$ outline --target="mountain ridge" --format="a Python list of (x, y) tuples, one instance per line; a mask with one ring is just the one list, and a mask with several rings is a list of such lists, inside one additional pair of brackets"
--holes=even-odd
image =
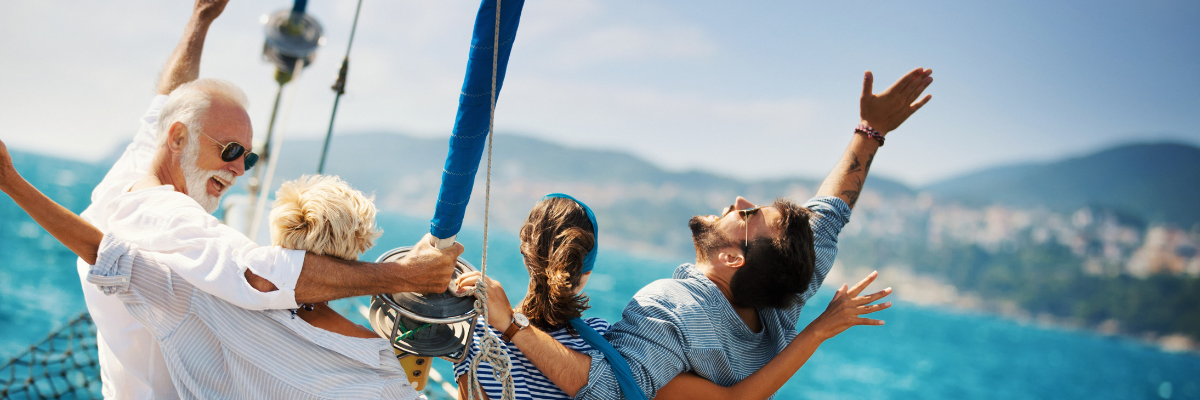
[[(1200, 148), (1180, 142), (1144, 142), (1125, 144), (1053, 161), (1006, 164), (966, 173), (922, 186), (914, 186), (876, 175), (870, 176), (864, 187), (885, 196), (926, 192), (941, 200), (954, 201), (970, 206), (1005, 205), (1015, 207), (1045, 207), (1058, 212), (1070, 212), (1085, 207), (1108, 208), (1155, 223), (1171, 223), (1189, 226), (1200, 222), (1200, 207), (1192, 207), (1187, 199), (1200, 198), (1200, 185), (1190, 185), (1186, 182), (1200, 182)], [(803, 186), (813, 193), (821, 178), (795, 177), (744, 180), (701, 170), (671, 171), (635, 155), (615, 150), (597, 150), (577, 148), (523, 135), (508, 133), (496, 145), (493, 171), (496, 175), (542, 182), (587, 181), (603, 185), (634, 183), (653, 186), (703, 187), (730, 195), (746, 194), (761, 202), (781, 195), (777, 188)], [(381, 190), (394, 183), (377, 173), (379, 169), (423, 172), (425, 180), (438, 179), (448, 144), (440, 137), (427, 138), (386, 131), (362, 131), (339, 135), (332, 144), (326, 172), (342, 175), (354, 185), (371, 190)], [(285, 142), (279, 173), (284, 180), (315, 172), (319, 139), (299, 139)], [(404, 155), (384, 165), (366, 165), (363, 161), (392, 153)], [(102, 164), (111, 164), (125, 147), (120, 145)]]
[(1189, 226), (1200, 222), (1200, 209), (1189, 202), (1200, 196), (1200, 148), (1175, 141), (1125, 144), (1087, 154), (1044, 163), (1021, 163), (990, 168), (953, 177), (921, 188), (943, 199), (953, 200), (976, 206), (999, 204), (1021, 207), (1044, 206), (1056, 211), (1065, 212), (1088, 206), (1121, 210), (1135, 214), (1151, 222), (1180, 224)]

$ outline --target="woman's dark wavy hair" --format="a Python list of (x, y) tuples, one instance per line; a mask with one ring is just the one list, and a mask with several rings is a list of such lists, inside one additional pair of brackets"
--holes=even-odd
[(814, 236), (809, 219), (818, 217), (806, 207), (799, 206), (785, 199), (777, 199), (773, 204), (781, 212), (781, 217), (773, 228), (779, 232), (778, 237), (762, 236), (750, 242), (749, 246), (743, 246), (745, 265), (738, 269), (731, 278), (730, 285), (734, 304), (740, 307), (756, 307), (783, 308), (796, 304), (813, 279), (815, 268)]
[(584, 209), (569, 198), (549, 198), (538, 203), (531, 211), (520, 231), (521, 249), (530, 278), (528, 293), (520, 306), (521, 312), (529, 318), (531, 324), (545, 331), (555, 330), (567, 325), (569, 320), (580, 316), (589, 308), (587, 296), (583, 294), (575, 295), (575, 289), (580, 284), (584, 259), (596, 244), (593, 229)]

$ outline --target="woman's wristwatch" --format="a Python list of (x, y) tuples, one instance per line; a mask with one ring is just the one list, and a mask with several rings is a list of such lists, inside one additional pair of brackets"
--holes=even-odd
[(505, 342), (511, 342), (514, 335), (521, 330), (524, 329), (530, 325), (528, 318), (524, 315), (518, 312), (513, 314), (513, 318), (508, 329), (501, 335), (501, 339)]

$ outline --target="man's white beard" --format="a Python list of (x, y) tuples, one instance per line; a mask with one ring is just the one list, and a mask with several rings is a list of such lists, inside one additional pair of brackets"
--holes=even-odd
[(208, 195), (207, 190), (208, 181), (215, 176), (230, 184), (222, 191), (222, 195), (228, 191), (236, 182), (236, 176), (227, 170), (222, 169), (214, 170), (205, 170), (198, 167), (199, 147), (196, 140), (194, 140), (185, 147), (181, 165), (185, 180), (188, 196), (192, 198), (209, 213), (215, 212), (219, 206), (221, 197)]

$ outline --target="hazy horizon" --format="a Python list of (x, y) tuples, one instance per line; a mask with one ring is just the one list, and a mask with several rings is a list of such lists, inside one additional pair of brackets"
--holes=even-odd
[[(1018, 160), (959, 171), (933, 181), (916, 184), (884, 172), (873, 171), (871, 177), (888, 179), (914, 189), (918, 189), (963, 176), (995, 168), (1023, 165), (1031, 165), (1051, 163), (1090, 155), (1104, 151), (1127, 146), (1157, 144), (1176, 144), (1200, 148), (1198, 144), (1173, 139), (1145, 140), (1134, 139), (1127, 142), (1108, 145), (1076, 153), (1064, 154), (1053, 158)], [(502, 140), (506, 137), (517, 137), (533, 139), (568, 148), (629, 154), (664, 171), (675, 173), (697, 171), (745, 182), (783, 178), (813, 179), (818, 181), (824, 178), (824, 174), (809, 175), (802, 173), (768, 176), (748, 177), (732, 175), (717, 171), (690, 166), (677, 168), (665, 165), (625, 149), (579, 146), (527, 133), (498, 131), (497, 136)], [(118, 156), (130, 140), (114, 144), (110, 150), (87, 157), (75, 157), (34, 149), (13, 147), (14, 150), (45, 156), (66, 158), (71, 160), (89, 163), (95, 163), (110, 157)], [(357, 135), (380, 134), (405, 136), (428, 140), (440, 139), (439, 137), (420, 135), (394, 130), (362, 130), (349, 132), (340, 132), (339, 135)], [(291, 140), (311, 141), (324, 139), (324, 133), (318, 134), (298, 134), (293, 136)], [(285, 145), (284, 158), (289, 155)]]

